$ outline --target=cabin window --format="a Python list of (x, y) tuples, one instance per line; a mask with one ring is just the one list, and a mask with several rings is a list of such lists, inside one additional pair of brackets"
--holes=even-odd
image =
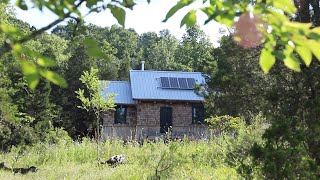
[(126, 124), (127, 108), (128, 107), (122, 106), (118, 106), (116, 107), (115, 116), (115, 124)]
[(204, 107), (202, 106), (196, 106), (192, 107), (192, 123), (195, 124), (199, 124), (197, 123), (201, 124), (204, 123), (205, 116), (204, 111)]

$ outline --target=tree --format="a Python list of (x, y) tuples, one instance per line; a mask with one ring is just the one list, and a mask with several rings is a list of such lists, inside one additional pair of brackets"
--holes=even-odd
[(206, 81), (207, 87), (205, 96), (207, 109), (208, 113), (223, 116), (221, 115), (242, 116), (248, 121), (252, 118), (250, 117), (259, 113), (265, 103), (264, 94), (265, 96), (265, 90), (269, 88), (268, 83), (271, 80), (270, 75), (266, 76), (260, 69), (259, 65), (256, 63), (259, 59), (259, 54), (261, 51), (261, 47), (258, 47), (250, 49), (245, 49), (240, 47), (232, 40), (232, 36), (223, 36), (220, 41), (220, 47), (213, 49), (212, 52), (213, 61), (207, 65), (203, 72), (206, 74)]
[[(159, 32), (159, 36), (154, 32), (143, 33), (140, 37), (139, 40), (139, 50), (142, 54), (142, 60), (146, 62), (145, 65), (145, 69), (160, 70), (180, 70), (182, 69), (177, 69), (175, 58), (174, 56), (178, 46), (178, 41), (175, 37), (170, 34), (169, 30), (163, 30)], [(140, 69), (140, 66), (138, 66), (137, 69)]]
[(205, 34), (200, 28), (199, 26), (195, 25), (195, 26), (188, 28), (182, 38), (182, 41), (178, 47), (175, 54), (175, 62), (185, 66), (190, 69), (188, 70), (195, 71), (204, 72), (204, 68), (208, 66), (214, 60), (211, 54), (211, 49), (212, 51), (213, 47), (209, 40), (209, 39)]
[(116, 25), (113, 25), (109, 30), (105, 32), (104, 37), (109, 44), (117, 50), (114, 56), (118, 58), (120, 63), (119, 69), (118, 72), (118, 79), (121, 80), (127, 80), (129, 77), (129, 71), (134, 64), (138, 64), (138, 58), (139, 54), (137, 52), (139, 35), (132, 29), (125, 29)]
[(250, 125), (250, 119), (261, 111), (271, 125), (263, 136), (267, 143), (253, 146), (251, 150), (253, 156), (257, 164), (262, 166), (265, 177), (270, 178), (314, 178), (318, 177), (319, 159), (319, 127), (318, 123), (319, 111), (318, 107), (319, 101), (318, 93), (319, 79), (319, 63), (316, 61), (308, 68), (302, 66), (302, 72), (298, 73), (289, 70), (280, 62), (275, 64), (275, 68), (266, 76), (260, 71), (257, 63), (261, 47), (250, 49), (243, 49), (232, 42), (229, 37), (224, 37), (221, 42), (221, 46), (213, 51), (213, 55), (218, 63), (210, 68), (213, 70), (206, 71), (207, 77), (206, 101), (205, 102), (209, 114), (222, 115), (226, 114), (236, 116), (243, 116)]
[[(318, 28), (313, 28), (316, 23), (310, 24), (306, 24), (293, 22), (290, 20), (300, 14), (304, 14), (302, 20), (310, 20), (311, 14), (302, 13), (309, 10), (310, 4), (316, 12), (312, 17), (318, 20), (319, 1), (300, 1), (296, 0), (294, 5), (293, 0), (274, 1), (268, 0), (213, 0), (207, 5), (207, 1), (203, 1), (204, 7), (194, 10), (188, 12), (181, 21), (181, 26), (185, 25), (191, 27), (196, 24), (196, 11), (199, 10), (205, 13), (208, 17), (207, 23), (213, 20), (217, 21), (229, 27), (235, 27), (234, 40), (244, 47), (254, 47), (260, 44), (265, 44), (260, 55), (260, 65), (263, 71), (267, 73), (275, 63), (277, 59), (282, 60), (286, 67), (295, 71), (301, 72), (300, 63), (304, 63), (308, 68), (311, 62), (312, 54), (320, 61), (320, 53), (315, 47), (320, 46), (320, 34)], [(169, 10), (164, 21), (166, 21), (182, 8), (191, 5), (196, 0), (179, 0), (176, 5)], [(301, 61), (297, 60), (295, 52), (301, 57)], [(298, 14), (295, 14), (298, 8)], [(234, 21), (238, 19), (236, 23)], [(280, 50), (278, 47), (282, 47)]]
[(77, 107), (88, 111), (93, 111), (96, 117), (96, 136), (98, 144), (98, 150), (97, 148), (98, 154), (98, 164), (100, 161), (100, 153), (99, 149), (100, 137), (101, 136), (100, 131), (100, 125), (101, 113), (106, 111), (109, 110), (113, 110), (115, 106), (114, 103), (114, 98), (113, 100), (114, 95), (108, 93), (105, 97), (101, 92), (105, 90), (107, 86), (107, 82), (101, 82), (97, 76), (98, 74), (98, 70), (91, 67), (90, 72), (86, 71), (81, 76), (80, 80), (86, 87), (88, 91), (88, 93), (87, 91), (88, 97), (86, 97), (84, 89), (80, 89), (74, 93), (78, 94), (77, 95), (77, 96), (82, 103), (82, 105)]
[[(319, 46), (320, 33), (318, 28), (312, 29), (312, 24), (292, 23), (290, 20), (295, 17), (295, 13), (298, 8), (301, 21), (304, 22), (312, 17), (314, 22), (318, 21), (319, 13), (318, 1), (300, 1), (284, 0), (281, 4), (279, 1), (259, 0), (214, 0), (209, 3), (205, 0), (202, 8), (198, 9), (205, 13), (208, 17), (207, 23), (213, 20), (217, 21), (230, 27), (235, 26), (235, 40), (244, 47), (252, 47), (264, 43), (264, 47), (260, 57), (260, 66), (266, 74), (274, 64), (277, 59), (281, 59), (288, 68), (297, 71), (301, 71), (300, 66), (300, 61), (296, 58), (294, 53), (298, 54), (305, 65), (309, 67), (313, 55), (320, 60), (320, 53), (315, 47)], [(33, 89), (37, 84), (41, 76), (61, 86), (67, 86), (61, 77), (53, 72), (44, 71), (41, 64), (43, 62), (50, 64), (50, 60), (42, 57), (31, 51), (22, 49), (22, 44), (30, 40), (66, 19), (70, 18), (75, 20), (78, 24), (83, 19), (84, 15), (78, 9), (86, 0), (78, 0), (64, 1), (64, 3), (52, 2), (47, 2), (42, 0), (32, 3), (37, 9), (48, 8), (50, 11), (59, 16), (57, 20), (44, 27), (29, 34), (25, 34), (17, 28), (8, 25), (4, 23), (0, 23), (0, 31), (4, 33), (6, 38), (0, 50), (0, 55), (13, 49), (18, 58), (26, 54), (34, 58), (41, 59), (40, 63), (24, 63), (22, 66), (32, 67), (32, 78), (30, 78), (30, 71), (23, 71), (25, 76), (29, 75), (28, 83)], [(137, 4), (132, 0), (104, 2), (98, 0), (93, 0), (85, 4), (89, 14), (93, 12), (100, 12), (106, 9), (110, 9), (114, 17), (118, 20), (119, 24), (124, 25), (125, 17), (125, 8), (131, 9)], [(179, 0), (177, 4), (169, 10), (164, 21), (166, 21), (182, 8), (195, 2), (195, 0)], [(181, 26), (185, 25), (190, 28), (196, 24), (196, 10), (190, 10), (181, 21)], [(16, 5), (25, 11), (29, 8), (24, 0), (19, 0)], [(130, 65), (130, 58), (126, 57), (121, 66), (121, 70), (126, 70)], [(304, 13), (312, 7), (314, 11), (313, 15)], [(97, 47), (91, 49), (96, 49), (93, 54), (101, 54)], [(285, 49), (277, 49), (280, 45)], [(7, 0), (3, 0), (0, 2), (8, 2)], [(25, 70), (30, 68), (23, 67)]]

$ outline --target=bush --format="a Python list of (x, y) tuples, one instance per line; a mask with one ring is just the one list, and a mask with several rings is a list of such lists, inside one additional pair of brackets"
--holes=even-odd
[(36, 126), (36, 128), (31, 125), (31, 123), (22, 122), (20, 123), (10, 123), (6, 122), (1, 124), (0, 125), (0, 137), (1, 151), (9, 151), (12, 146), (31, 146), (37, 143), (44, 142), (50, 144), (55, 144), (66, 143), (72, 141), (72, 140), (66, 131), (61, 128), (55, 128), (49, 125), (45, 127), (42, 122), (36, 124), (43, 124), (40, 126)]
[(215, 144), (219, 144), (220, 148), (224, 155), (224, 163), (231, 167), (235, 169), (239, 175), (246, 179), (262, 178), (261, 166), (253, 161), (253, 157), (251, 153), (251, 148), (255, 145), (262, 145), (265, 143), (262, 137), (268, 125), (265, 118), (264, 119), (261, 115), (257, 115), (250, 120), (251, 124), (250, 125), (246, 124), (242, 118), (229, 116), (212, 117), (206, 120), (212, 129), (216, 131), (220, 132), (214, 140)]

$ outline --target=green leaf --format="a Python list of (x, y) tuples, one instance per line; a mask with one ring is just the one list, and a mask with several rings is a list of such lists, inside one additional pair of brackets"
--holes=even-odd
[(15, 44), (12, 46), (13, 52), (13, 54), (19, 58), (19, 57), (23, 51), (23, 49), (21, 45), (22, 44)]
[(210, 21), (214, 19), (215, 20), (218, 22), (219, 22), (229, 27), (232, 27), (234, 23), (235, 14), (230, 11), (231, 12), (223, 11), (216, 10), (213, 14), (209, 16), (209, 17), (205, 22), (204, 24), (206, 24), (210, 22)]
[(284, 24), (286, 27), (287, 28), (294, 31), (295, 30), (301, 30), (305, 31), (310, 30), (310, 29), (312, 25), (312, 23), (303, 23), (295, 22), (285, 21)]
[(105, 52), (104, 54), (98, 47), (95, 48), (87, 48), (87, 51), (88, 55), (93, 57), (100, 58), (106, 58)]
[(282, 24), (283, 22), (287, 22), (288, 20), (286, 16), (278, 11), (277, 11), (274, 9), (269, 8), (265, 11), (267, 12), (266, 15), (266, 19), (263, 20), (267, 21), (270, 25), (273, 24), (280, 24), (278, 23)]
[[(73, 5), (74, 1), (72, 2), (73, 1), (64, 0), (66, 1), (62, 1), (64, 7), (66, 8), (71, 12), (77, 14), (81, 19), (82, 17), (81, 13), (78, 8), (74, 8), (74, 3)], [(94, 2), (97, 3), (97, 1)]]
[(185, 15), (181, 21), (180, 27), (181, 27), (186, 24), (187, 27), (191, 27), (195, 25), (196, 21), (196, 10), (192, 10), (190, 11)]
[(26, 75), (34, 74), (38, 73), (38, 71), (37, 66), (33, 63), (29, 61), (25, 60), (21, 60), (21, 62), (20, 62), (23, 74)]
[(165, 19), (161, 22), (165, 22), (171, 17), (179, 10), (184, 7), (189, 5), (194, 2), (196, 1), (194, 0), (180, 0), (176, 5), (172, 7), (166, 15)]
[(12, 36), (23, 36), (23, 33), (18, 29), (12, 26), (4, 24), (0, 24), (0, 31), (4, 32), (4, 33), (9, 35)]
[(98, 41), (97, 41), (93, 39), (87, 38), (85, 39), (84, 39), (83, 43), (87, 46), (86, 50), (89, 56), (95, 57), (98, 58), (106, 58), (106, 54), (101, 51), (99, 45)]
[(260, 65), (262, 69), (265, 72), (263, 73), (268, 73), (273, 65), (274, 65), (276, 60), (275, 57), (269, 49), (265, 48), (264, 48), (261, 53), (260, 58)]
[(48, 70), (44, 70), (42, 69), (39, 71), (41, 76), (42, 76), (51, 82), (55, 84), (64, 88), (67, 88), (68, 86), (68, 85), (65, 79), (56, 73), (52, 71)]
[(234, 19), (235, 17), (233, 13), (232, 15), (229, 11), (228, 13), (221, 14), (216, 17), (215, 19), (219, 22), (226, 25), (226, 26), (231, 27), (232, 27), (234, 23)]
[(43, 67), (53, 67), (57, 65), (55, 61), (47, 57), (41, 57), (37, 60), (37, 64)]
[(212, 15), (215, 11), (215, 10), (214, 6), (210, 5), (209, 7), (205, 7), (200, 9), (208, 16)]
[(86, 5), (89, 9), (90, 8), (96, 4), (97, 2), (97, 0), (88, 0), (86, 1)]
[(125, 0), (120, 4), (123, 6), (132, 10), (133, 8), (134, 5), (135, 7), (136, 3), (132, 0)]
[(87, 46), (88, 47), (98, 47), (99, 44), (97, 40), (89, 38), (87, 38), (83, 40), (83, 44)]
[(293, 55), (294, 45), (292, 45), (288, 43), (285, 47), (285, 49), (280, 53), (284, 56), (282, 57), (284, 62), (284, 63), (288, 68), (293, 70), (299, 72), (301, 71), (300, 67), (300, 63), (298, 59)]
[(290, 56), (286, 56), (285, 60), (284, 58), (284, 63), (288, 68), (293, 70), (299, 72), (301, 71), (300, 67), (300, 63), (298, 59), (296, 58), (291, 54)]
[(310, 49), (304, 46), (297, 46), (295, 49), (295, 50), (299, 55), (302, 59), (308, 68), (310, 66), (312, 59), (312, 54)]
[(308, 40), (305, 44), (311, 51), (318, 60), (320, 61), (320, 52), (319, 48), (320, 46), (320, 42), (319, 42), (312, 40)]
[(315, 29), (314, 27), (311, 31), (319, 35), (320, 35), (320, 27), (316, 27)]
[(20, 9), (24, 10), (28, 10), (28, 8), (24, 0), (18, 0), (16, 3), (16, 4)]
[(125, 23), (125, 19), (126, 13), (122, 8), (112, 5), (109, 4), (107, 7), (108, 8), (112, 11), (111, 12), (116, 19), (117, 19), (118, 23), (124, 27)]
[(268, 0), (267, 4), (269, 4), (273, 6), (282, 10), (287, 13), (292, 14), (296, 12), (296, 8), (292, 0)]
[(33, 63), (29, 61), (25, 60), (21, 60), (20, 64), (21, 64), (22, 71), (25, 78), (30, 89), (34, 89), (38, 84), (40, 79), (39, 78), (38, 70), (36, 65)]
[(34, 74), (26, 75), (24, 76), (30, 89), (35, 89), (38, 84), (40, 80), (39, 74), (37, 73), (38, 74)]

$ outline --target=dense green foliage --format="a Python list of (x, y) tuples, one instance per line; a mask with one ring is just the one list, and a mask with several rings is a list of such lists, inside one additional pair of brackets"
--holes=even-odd
[[(22, 60), (13, 53), (7, 53), (1, 56), (0, 61), (1, 75), (0, 84), (0, 95), (1, 103), (0, 108), (1, 119), (0, 123), (1, 127), (0, 138), (3, 151), (9, 149), (12, 145), (27, 144), (32, 144), (43, 140), (47, 133), (57, 128), (63, 128), (74, 138), (88, 136), (93, 137), (95, 130), (95, 112), (92, 107), (88, 112), (77, 107), (84, 105), (77, 97), (76, 91), (82, 88), (84, 97), (90, 97), (89, 88), (82, 83), (81, 76), (84, 72), (94, 68), (98, 70), (96, 74), (99, 80), (128, 80), (129, 69), (140, 69), (140, 62), (145, 60), (145, 69), (160, 70), (181, 70), (192, 71), (201, 70), (196, 56), (203, 53), (203, 61), (212, 61), (210, 54), (212, 47), (204, 33), (197, 26), (187, 30), (182, 42), (178, 41), (168, 30), (163, 30), (158, 34), (151, 32), (139, 35), (132, 29), (125, 29), (116, 25), (104, 28), (71, 20), (67, 25), (54, 27), (51, 34), (44, 33), (25, 43), (24, 46), (36, 53), (40, 57), (47, 57), (51, 60), (40, 61), (36, 58), (31, 58), (32, 62), (37, 62), (44, 65), (40, 68), (47, 72), (56, 72), (68, 82), (68, 88), (62, 88), (51, 83), (45, 78), (40, 78), (35, 89), (28, 89), (28, 78), (38, 77), (37, 73), (24, 76), (24, 68), (35, 67), (26, 60)], [(2, 3), (0, 7), (8, 11), (1, 11), (1, 17), (8, 25), (19, 28), (27, 34), (36, 30), (28, 24), (17, 19), (10, 10), (10, 6)], [(0, 40), (4, 40), (5, 36), (1, 33)], [(180, 53), (180, 51), (189, 52), (193, 53)], [(100, 51), (94, 51), (97, 47)], [(197, 49), (202, 50), (197, 53)]]
[[(307, 67), (311, 64), (313, 55), (320, 61), (320, 54), (316, 47), (320, 45), (320, 33), (319, 28), (313, 28), (318, 25), (319, 13), (319, 1), (303, 0), (284, 0), (280, 1), (264, 0), (202, 0), (203, 7), (191, 10), (182, 18), (180, 26), (186, 26), (190, 28), (196, 25), (197, 19), (196, 12), (201, 11), (206, 14), (208, 18), (205, 22), (205, 24), (213, 20), (221, 23), (229, 27), (234, 27), (234, 39), (241, 46), (247, 48), (252, 48), (264, 43), (263, 49), (260, 54), (260, 65), (263, 71), (267, 73), (275, 63), (277, 59), (283, 61), (284, 65), (290, 69), (300, 72), (300, 63), (304, 63)], [(43, 0), (35, 1), (31, 1), (29, 5), (23, 0), (18, 0), (16, 3), (17, 8), (24, 10), (31, 8), (35, 8), (39, 10), (45, 8), (60, 17), (39, 30), (33, 28), (33, 31), (28, 33), (24, 32), (22, 27), (15, 27), (9, 24), (5, 21), (0, 21), (0, 32), (4, 34), (5, 39), (0, 47), (0, 56), (10, 51), (14, 52), (15, 56), (21, 60), (22, 71), (31, 90), (39, 84), (40, 76), (62, 87), (68, 86), (65, 79), (55, 72), (47, 70), (46, 67), (56, 66), (53, 60), (47, 57), (37, 53), (31, 49), (27, 48), (24, 44), (42, 34), (46, 31), (67, 19), (75, 20), (75, 26), (71, 29), (76, 30), (80, 29), (84, 17), (94, 12), (100, 12), (108, 9), (120, 25), (124, 26), (126, 15), (125, 9), (132, 9), (136, 4), (134, 0), (107, 1), (97, 0), (73, 0), (53, 2)], [(104, 56), (98, 45), (98, 41), (92, 39), (88, 39), (82, 43), (88, 46), (88, 54), (93, 57), (102, 57)], [(195, 2), (197, 0), (179, 0), (176, 5), (171, 8), (164, 19), (165, 22), (181, 9)], [(119, 49), (124, 50), (120, 59), (125, 58), (121, 65), (123, 70), (127, 70), (131, 59), (125, 50), (117, 47)], [(66, 35), (72, 32), (60, 27), (56, 32)], [(116, 36), (108, 41), (118, 40), (128, 36)], [(88, 12), (84, 15), (80, 10), (80, 6)], [(299, 23), (292, 23), (293, 19), (299, 20)], [(1, 0), (0, 3), (8, 3), (8, 0)], [(308, 23), (312, 18), (314, 23)], [(295, 54), (299, 55), (300, 59), (296, 58)], [(151, 0), (146, 0), (149, 4)], [(118, 44), (123, 47), (123, 44), (117, 43)], [(31, 59), (37, 59), (35, 62)], [(311, 6), (313, 13), (308, 13), (311, 12)]]
[[(281, 63), (277, 63), (267, 76), (262, 73), (257, 62), (259, 59), (259, 54), (261, 47), (250, 49), (242, 49), (230, 40), (230, 36), (222, 39), (220, 48), (215, 49), (213, 54), (217, 62), (214, 71), (207, 71), (208, 79), (207, 78), (206, 105), (209, 114), (239, 116), (245, 117), (246, 122), (250, 124), (250, 118), (259, 113), (263, 114), (271, 125), (263, 136), (266, 141), (265, 145), (256, 145), (252, 147), (252, 154), (255, 158), (257, 164), (262, 163), (265, 177), (272, 179), (278, 179), (315, 178), (319, 177), (319, 135), (320, 131), (319, 126), (319, 99), (318, 95), (319, 75), (319, 63), (314, 60), (311, 67), (301, 66), (302, 71), (299, 74), (289, 70)], [(218, 118), (215, 123), (220, 122)]]
[[(319, 0), (209, 0), (211, 1), (203, 0), (203, 6), (197, 9), (193, 9), (188, 12), (181, 21), (181, 27), (185, 24), (188, 28), (193, 26), (197, 23), (196, 11), (201, 11), (206, 14), (208, 18), (205, 23), (214, 20), (234, 29), (233, 39), (240, 45), (245, 48), (252, 48), (264, 43), (263, 49), (260, 53), (260, 65), (262, 70), (267, 74), (278, 59), (289, 69), (300, 72), (301, 71), (300, 64), (302, 63), (309, 67), (312, 60), (313, 54), (320, 62), (320, 54), (317, 48), (320, 46), (320, 29), (315, 27), (319, 25)], [(166, 21), (181, 9), (194, 3), (197, 0), (179, 0), (176, 5), (169, 10), (164, 21)], [(299, 22), (292, 22), (293, 19)], [(295, 57), (298, 54), (300, 58)]]

